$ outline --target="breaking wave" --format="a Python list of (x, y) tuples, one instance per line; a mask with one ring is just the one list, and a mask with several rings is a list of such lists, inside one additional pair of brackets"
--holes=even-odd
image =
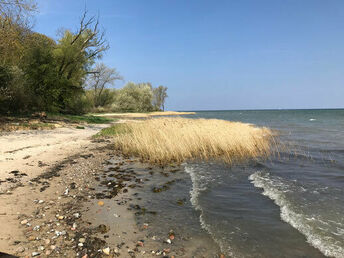
[[(259, 171), (249, 176), (249, 179), (254, 186), (263, 189), (262, 194), (268, 197), (276, 203), (280, 208), (280, 215), (282, 220), (288, 223), (304, 235), (309, 243), (320, 250), (324, 255), (333, 257), (344, 258), (344, 226), (343, 221), (330, 219), (318, 213), (313, 204), (307, 203), (307, 198), (301, 198), (306, 194), (319, 195), (320, 190), (312, 189), (311, 193), (307, 193), (309, 190), (295, 181), (291, 181), (285, 180), (277, 176), (272, 176), (268, 173)], [(314, 200), (319, 203), (324, 208), (323, 203), (315, 197)], [(341, 216), (339, 212), (331, 212), (338, 214), (339, 218)], [(297, 195), (299, 199), (295, 200)]]
[(211, 178), (206, 176), (206, 175), (196, 172), (195, 168), (191, 166), (185, 166), (185, 172), (189, 174), (192, 182), (192, 188), (190, 191), (190, 200), (195, 210), (196, 210), (200, 213), (199, 220), (200, 218), (200, 223), (202, 227), (212, 238), (219, 246), (222, 252), (232, 257), (236, 257), (233, 253), (233, 252), (228, 244), (221, 240), (217, 238), (210, 225), (207, 224), (204, 218), (204, 212), (202, 207), (199, 203), (199, 197), (202, 192), (207, 190), (207, 183), (211, 182)]

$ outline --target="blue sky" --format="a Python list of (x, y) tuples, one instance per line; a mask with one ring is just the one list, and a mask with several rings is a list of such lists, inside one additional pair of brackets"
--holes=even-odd
[[(107, 52), (102, 61), (107, 65), (116, 68), (124, 77), (125, 81), (144, 82), (151, 82), (154, 86), (163, 85), (168, 87), (167, 109), (172, 110), (260, 109), (283, 108), (344, 108), (344, 1), (340, 0), (181, 0), (52, 0), (39, 0), (39, 13), (36, 17), (35, 30), (55, 38), (59, 28), (75, 29), (85, 5), (91, 15), (100, 15), (100, 21), (105, 30), (111, 49)], [(120, 82), (115, 87), (122, 87), (124, 83)]]

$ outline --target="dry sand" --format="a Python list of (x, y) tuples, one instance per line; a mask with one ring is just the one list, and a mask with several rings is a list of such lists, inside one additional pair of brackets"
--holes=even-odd
[[(58, 128), (54, 130), (38, 130), (18, 131), (0, 134), (0, 181), (6, 181), (6, 178), (13, 178), (11, 171), (19, 170), (21, 173), (25, 173), (28, 175), (21, 179), (21, 183), (27, 181), (42, 173), (46, 168), (65, 158), (78, 152), (90, 143), (90, 137), (103, 128), (107, 127), (109, 125), (94, 125), (90, 126), (84, 126), (86, 129), (66, 128)], [(0, 185), (0, 192), (5, 192), (9, 187), (13, 187), (13, 183), (2, 182)]]
[(64, 186), (59, 183), (55, 182), (59, 177), (49, 178), (48, 183), (52, 187), (46, 191), (40, 192), (43, 186), (36, 182), (32, 183), (33, 180), (43, 174), (51, 171), (72, 156), (79, 157), (85, 152), (90, 152), (89, 149), (99, 145), (99, 143), (92, 143), (91, 136), (95, 134), (101, 129), (109, 125), (94, 125), (90, 126), (85, 126), (85, 129), (67, 128), (60, 128), (53, 130), (31, 131), (19, 131), (0, 134), (0, 223), (1, 227), (0, 234), (0, 251), (13, 253), (18, 246), (12, 245), (16, 241), (27, 241), (21, 224), (20, 219), (26, 217), (30, 217), (33, 211), (37, 208), (34, 204), (34, 200), (46, 199), (45, 203), (48, 203), (47, 199), (56, 199), (56, 192), (62, 191)]
[[(1, 182), (0, 203), (0, 257), (5, 257), (4, 253), (24, 257), (107, 257), (106, 253), (109, 249), (111, 256), (132, 257), (152, 257), (151, 250), (158, 250), (162, 242), (148, 239), (145, 228), (139, 227), (135, 221), (134, 211), (129, 206), (132, 199), (132, 190), (129, 186), (136, 177), (125, 167), (133, 161), (115, 155), (112, 141), (108, 139), (92, 139), (91, 136), (96, 134), (100, 129), (110, 125), (98, 125), (96, 126), (85, 126), (84, 130), (73, 128), (62, 128), (46, 131), (19, 131), (7, 133), (0, 135), (0, 178)], [(110, 186), (105, 184), (108, 172), (104, 171), (109, 159), (116, 163), (114, 172), (117, 179), (123, 182), (118, 186)], [(108, 191), (104, 197), (104, 190), (101, 186), (106, 186)], [(144, 244), (141, 239), (147, 240)]]

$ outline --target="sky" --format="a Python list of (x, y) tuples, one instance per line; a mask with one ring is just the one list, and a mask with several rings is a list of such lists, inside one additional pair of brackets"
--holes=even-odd
[(105, 31), (110, 47), (101, 61), (108, 66), (116, 68), (126, 81), (116, 83), (115, 88), (121, 88), (127, 81), (140, 82), (150, 82), (155, 86), (163, 85), (168, 87), (168, 97), (166, 105), (167, 110), (211, 110), (258, 109), (344, 108), (344, 1), (339, 0), (176, 0), (39, 0), (39, 12), (36, 16), (34, 30), (56, 39), (58, 30), (62, 28), (76, 30), (85, 6), (90, 15), (99, 15), (101, 24)]

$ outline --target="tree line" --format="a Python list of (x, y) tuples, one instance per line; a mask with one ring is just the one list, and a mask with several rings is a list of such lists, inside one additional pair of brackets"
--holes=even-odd
[(123, 79), (116, 69), (108, 67), (99, 61), (110, 47), (100, 26), (98, 17), (88, 15), (85, 9), (76, 30), (64, 30), (59, 32), (57, 40), (33, 31), (32, 18), (37, 10), (37, 6), (33, 0), (0, 0), (0, 113), (6, 114), (11, 113), (24, 113), (36, 111), (71, 113), (83, 113), (97, 111), (145, 112), (159, 110), (164, 110), (164, 106), (167, 95), (167, 87), (162, 86), (154, 87), (149, 83), (137, 83), (129, 82), (121, 89), (112, 88), (115, 82)]

